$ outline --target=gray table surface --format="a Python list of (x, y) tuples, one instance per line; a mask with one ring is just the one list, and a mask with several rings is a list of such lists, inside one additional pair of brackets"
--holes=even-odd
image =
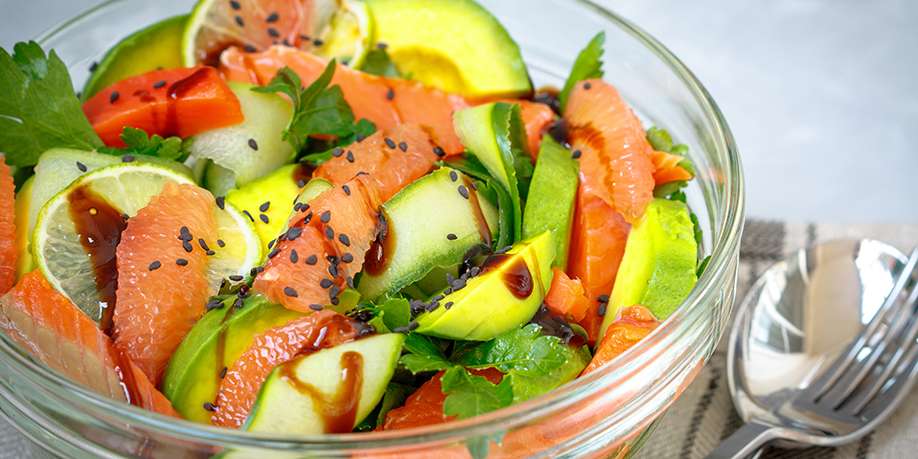
[[(918, 223), (918, 205), (912, 179), (918, 169), (915, 134), (918, 129), (918, 45), (918, 0), (599, 0), (635, 22), (665, 43), (693, 69), (720, 104), (735, 134), (743, 157), (748, 185), (748, 214), (760, 218), (841, 223)], [(94, 4), (98, 0), (0, 0), (0, 46), (8, 48), (16, 41), (31, 37)]]

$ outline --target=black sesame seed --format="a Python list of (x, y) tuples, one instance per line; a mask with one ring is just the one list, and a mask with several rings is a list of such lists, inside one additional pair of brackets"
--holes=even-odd
[(346, 282), (347, 286), (353, 289), (354, 288), (356, 288), (354, 282), (354, 278), (351, 276), (347, 276), (346, 278)]
[(231, 8), (238, 11), (241, 7), (240, 3), (236, 0), (231, 0), (230, 3)]
[(351, 191), (349, 186), (345, 184), (346, 185), (342, 185), (342, 189), (345, 193), (345, 194), (349, 196), (351, 195)]
[(133, 162), (135, 159), (135, 157), (131, 155), (126, 155), (122, 157), (122, 162), (127, 163)]
[(432, 149), (436, 156), (441, 157), (447, 156), (444, 150), (440, 147), (439, 146), (436, 146)]
[(572, 152), (571, 157), (574, 159), (578, 159), (580, 158), (582, 154), (581, 150), (577, 149)]
[(604, 294), (598, 296), (597, 299), (600, 303), (608, 303), (609, 301), (609, 295)]
[(453, 233), (448, 233), (446, 237), (448, 240), (453, 241), (457, 239), (457, 235)]
[(313, 45), (317, 47), (319, 47), (323, 45), (325, 43), (320, 39), (317, 39), (313, 40)]
[(212, 403), (210, 402), (206, 402), (203, 404), (203, 408), (207, 411), (213, 412), (217, 411), (217, 407)]
[(378, 42), (376, 45), (376, 47), (380, 50), (386, 50), (388, 46), (388, 44), (384, 42)]
[(86, 165), (78, 161), (76, 163), (77, 168), (82, 172), (86, 173), (88, 169)]
[(155, 89), (159, 89), (164, 87), (167, 83), (165, 80), (159, 80), (153, 84), (153, 88)]
[(244, 27), (245, 25), (245, 24), (242, 17), (237, 15), (234, 19), (235, 19), (236, 24), (240, 27)]
[(330, 275), (334, 277), (338, 277), (338, 269), (336, 264), (330, 264), (327, 271)]
[(255, 221), (254, 217), (250, 214), (248, 210), (243, 210), (242, 213), (247, 216), (250, 220), (250, 221), (254, 223)]
[(245, 44), (243, 48), (245, 52), (249, 53), (253, 53), (257, 52), (257, 48), (253, 45), (249, 44)]
[(339, 262), (338, 257), (334, 255), (329, 255), (325, 258), (330, 262), (328, 263), (336, 264)]
[(259, 206), (259, 210), (262, 212), (266, 212), (270, 207), (270, 201), (266, 201)]
[(468, 199), (470, 198), (469, 190), (463, 185), (459, 185), (458, 190), (459, 193), (463, 198)]
[(398, 144), (399, 149), (403, 152), (407, 152), (408, 148), (408, 144), (407, 143), (403, 141)]
[(226, 246), (226, 242), (221, 239), (217, 239), (216, 242), (218, 246), (218, 247), (223, 248)]
[(346, 158), (348, 162), (353, 163), (355, 162), (355, 157), (352, 151), (348, 150), (346, 154)]
[(312, 219), (314, 214), (311, 212), (310, 211), (304, 218), (302, 222), (304, 225), (309, 223)]
[(329, 296), (332, 300), (336, 299), (339, 295), (341, 289), (337, 286), (332, 286), (329, 290)]
[(295, 298), (298, 297), (298, 292), (294, 289), (293, 288), (288, 286), (284, 288), (284, 294), (289, 297)]
[(242, 297), (238, 297), (235, 301), (234, 299), (233, 306), (237, 309), (241, 309), (244, 305), (244, 300)]
[(407, 327), (408, 331), (412, 331), (416, 330), (419, 326), (419, 323), (415, 321), (410, 321)]
[(470, 189), (476, 191), (478, 190), (478, 186), (477, 186), (476, 182), (470, 182), (469, 185)]
[(294, 249), (292, 249), (289, 256), (290, 261), (294, 264), (298, 262), (299, 258), (297, 251)]
[(384, 140), (385, 144), (391, 149), (395, 149), (397, 146), (395, 142), (395, 141), (390, 138), (386, 137)]
[(210, 249), (205, 240), (201, 238), (199, 238), (198, 241), (199, 245), (205, 252), (210, 250)]
[(600, 303), (598, 308), (597, 311), (597, 315), (603, 318), (606, 313), (608, 305), (607, 303)]
[(296, 183), (299, 188), (301, 188), (305, 187), (306, 183), (307, 183), (306, 180), (302, 179), (298, 179)]
[(150, 271), (154, 271), (160, 268), (161, 266), (161, 262), (159, 261), (153, 261), (153, 262), (149, 264), (148, 269)]
[(302, 233), (302, 228), (300, 227), (292, 227), (287, 231), (286, 235), (288, 240), (292, 241), (298, 238), (299, 238)]
[(109, 101), (112, 105), (113, 104), (120, 98), (120, 93), (117, 91), (112, 91), (109, 97)]
[(315, 311), (321, 311), (324, 309), (324, 305), (320, 304), (311, 304), (310, 303), (309, 308)]
[(277, 241), (276, 239), (273, 239), (268, 242), (267, 247), (269, 249), (273, 248)]
[(227, 278), (231, 281), (235, 282), (239, 282), (243, 280), (244, 278), (243, 276), (239, 275), (231, 275)]
[(353, 255), (350, 253), (344, 253), (341, 258), (341, 261), (345, 263), (351, 263), (354, 259)]
[(264, 20), (268, 23), (272, 23), (276, 22), (279, 18), (279, 14), (277, 12), (273, 12)]
[(393, 100), (395, 97), (395, 93), (393, 89), (391, 88), (389, 88), (386, 95), (387, 100)]
[(269, 223), (269, 219), (267, 215), (263, 214), (261, 214), (260, 213), (259, 218), (263, 223), (267, 224)]
[(275, 28), (271, 27), (270, 26), (267, 30), (268, 35), (274, 38), (278, 38), (280, 35), (280, 34)]
[(257, 151), (259, 147), (255, 139), (251, 138), (249, 138), (247, 144), (248, 142), (248, 146), (253, 150)]
[(349, 238), (346, 234), (342, 233), (338, 235), (338, 239), (340, 243), (349, 248), (351, 244)]
[(450, 301), (446, 303), (445, 303), (443, 307), (447, 310), (449, 310), (454, 304), (454, 302)]
[(193, 239), (193, 238), (188, 227), (183, 225), (180, 229), (178, 239), (182, 241), (189, 241)]
[(310, 255), (310, 256), (306, 258), (305, 263), (308, 265), (315, 265), (318, 261), (318, 257), (315, 255)]
[(341, 157), (344, 152), (344, 151), (341, 147), (337, 147), (332, 150), (332, 156), (335, 157)]
[(593, 87), (592, 86), (590, 82), (586, 82), (583, 84), (583, 88), (586, 90), (589, 90)]
[(187, 266), (188, 264), (188, 260), (183, 258), (180, 258), (176, 259), (176, 264), (179, 266)]
[(333, 240), (335, 234), (334, 230), (330, 226), (326, 226), (325, 229), (325, 235), (329, 240)]
[(226, 209), (225, 208), (225, 197), (221, 196), (217, 196), (219, 197), (216, 197), (216, 205), (222, 210)]
[(186, 241), (183, 241), (182, 246), (184, 250), (188, 253), (190, 253), (193, 251), (193, 247), (190, 242)]
[(299, 37), (301, 40), (306, 41), (311, 41), (311, 37), (307, 35), (303, 34), (300, 34)]
[(451, 181), (455, 182), (459, 179), (457, 171), (452, 170), (449, 172), (449, 176), (451, 180)]
[(94, 61), (93, 61), (90, 66), (89, 69), (90, 72), (95, 72), (98, 68), (98, 62)]
[(228, 369), (227, 367), (223, 367), (220, 373), (219, 372), (219, 377), (220, 379), (224, 379), (227, 373)]
[(331, 218), (331, 212), (329, 211), (324, 211), (320, 216), (320, 220), (322, 223), (326, 223), (330, 222)]
[(278, 247), (276, 247), (268, 254), (268, 258), (273, 258), (279, 254), (280, 250)]
[(219, 299), (215, 298), (209, 301), (205, 306), (207, 311), (218, 309), (222, 308), (224, 305), (223, 301)]
[(329, 279), (325, 278), (321, 279), (319, 284), (321, 288), (326, 289), (330, 288), (333, 285), (333, 281)]

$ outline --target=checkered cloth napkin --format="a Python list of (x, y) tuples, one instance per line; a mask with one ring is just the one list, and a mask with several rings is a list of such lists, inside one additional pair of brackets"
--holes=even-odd
[[(726, 335), (714, 355), (696, 380), (667, 413), (638, 454), (640, 459), (659, 458), (674, 458), (685, 459), (702, 458), (743, 424), (733, 407), (726, 383)], [(737, 302), (741, 301), (746, 291), (762, 272), (789, 253), (821, 241), (842, 238), (870, 238), (886, 242), (906, 252), (918, 244), (918, 225), (803, 225), (751, 220), (747, 222), (742, 243)], [(878, 430), (856, 442), (839, 448), (813, 448), (802, 450), (783, 450), (772, 448), (765, 451), (761, 458), (843, 459), (850, 458), (898, 459), (918, 456), (918, 393), (914, 393)]]
[[(723, 341), (707, 366), (667, 414), (638, 454), (638, 458), (675, 458), (686, 459), (701, 458), (743, 423), (734, 411), (726, 383), (726, 353)], [(905, 252), (918, 243), (918, 225), (803, 225), (751, 220), (747, 223), (742, 245), (739, 289), (737, 295), (738, 301), (759, 274), (788, 253), (820, 241), (839, 238), (871, 238), (887, 242)], [(866, 458), (895, 459), (918, 456), (915, 446), (918, 442), (918, 394), (913, 394), (899, 410), (879, 429), (858, 442), (839, 448), (814, 448), (803, 450), (787, 450), (769, 449), (763, 454), (763, 458), (790, 458), (823, 459)], [(50, 457), (23, 437), (5, 420), (0, 420), (0, 459)]]

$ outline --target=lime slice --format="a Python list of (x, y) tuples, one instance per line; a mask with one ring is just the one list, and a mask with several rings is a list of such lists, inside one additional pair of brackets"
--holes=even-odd
[(264, 50), (273, 45), (282, 44), (313, 52), (326, 57), (335, 57), (354, 66), (361, 64), (368, 49), (373, 32), (372, 21), (368, 9), (361, 0), (315, 0), (311, 2), (299, 2), (263, 0), (199, 0), (187, 21), (182, 39), (182, 57), (185, 66), (192, 66), (202, 64), (215, 65), (219, 60), (220, 53), (229, 46), (236, 46), (249, 50)]
[[(123, 163), (98, 169), (82, 176), (48, 201), (39, 213), (32, 239), (32, 249), (35, 262), (50, 283), (96, 321), (101, 320), (104, 310), (113, 301), (115, 278), (115, 249), (126, 223), (124, 217), (130, 218), (149, 203), (152, 198), (160, 193), (167, 182), (195, 185), (190, 178), (169, 168), (149, 163)], [(246, 273), (262, 258), (257, 234), (238, 211), (231, 207), (226, 210), (217, 210), (218, 234), (228, 250), (218, 250), (211, 262), (211, 281), (216, 284), (229, 275)]]

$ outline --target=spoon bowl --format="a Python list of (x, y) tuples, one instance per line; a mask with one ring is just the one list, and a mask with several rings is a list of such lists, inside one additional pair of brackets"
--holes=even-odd
[(799, 251), (768, 269), (752, 287), (738, 310), (729, 340), (728, 355), (728, 384), (737, 410), (744, 421), (778, 427), (779, 445), (789, 447), (808, 445), (837, 445), (851, 440), (859, 432), (831, 432), (803, 423), (788, 427), (789, 417), (782, 411), (830, 365), (861, 332), (883, 305), (907, 259), (905, 255), (889, 245), (873, 240), (837, 240)]

